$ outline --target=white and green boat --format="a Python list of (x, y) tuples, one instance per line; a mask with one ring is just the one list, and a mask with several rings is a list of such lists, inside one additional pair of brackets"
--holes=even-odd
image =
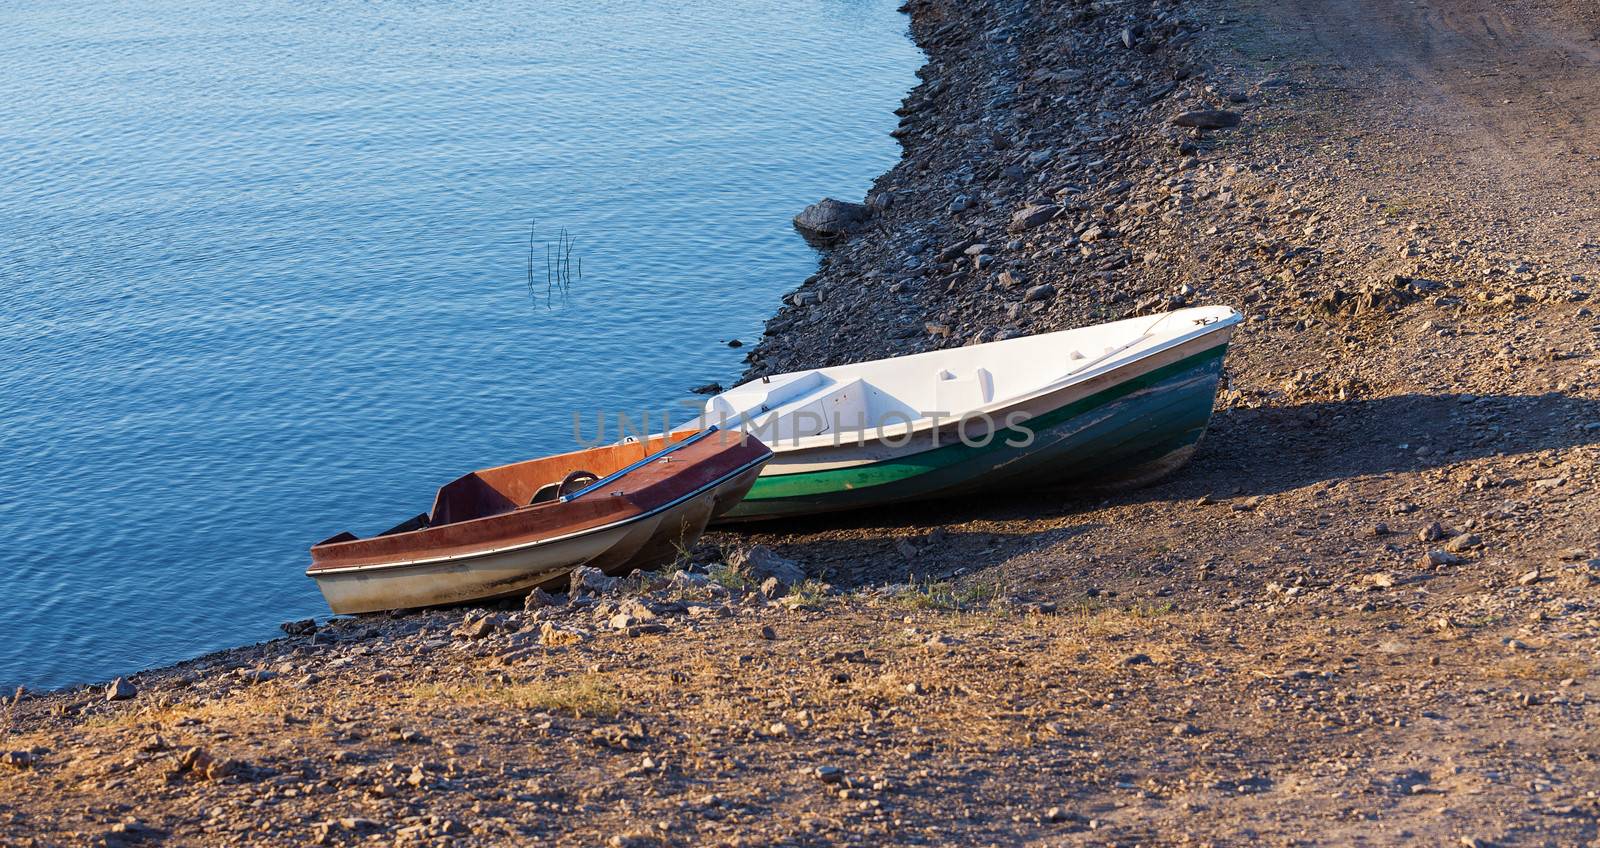
[(1169, 473), (1188, 460), (1207, 427), (1227, 345), (1240, 316), (1232, 308), (1211, 305), (1065, 331), (888, 359), (771, 376), (743, 384), (709, 399), (702, 417), (686, 426), (740, 429), (768, 443), (775, 454), (743, 501), (722, 517), (724, 521), (757, 520), (988, 492), (1024, 493), (1088, 484), (1138, 485)]

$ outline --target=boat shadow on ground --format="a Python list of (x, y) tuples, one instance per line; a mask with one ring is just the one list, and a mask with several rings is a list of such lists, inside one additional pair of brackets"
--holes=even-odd
[(728, 539), (768, 543), (787, 555), (822, 567), (824, 575), (843, 586), (965, 574), (959, 561), (970, 557), (968, 571), (1054, 544), (1101, 525), (1091, 522), (1059, 524), (1097, 508), (1137, 504), (1187, 506), (1204, 495), (1219, 499), (1271, 495), (1310, 486), (1377, 475), (1418, 472), (1496, 456), (1513, 457), (1600, 443), (1600, 402), (1552, 393), (1539, 395), (1408, 394), (1389, 397), (1219, 410), (1192, 461), (1170, 476), (1143, 488), (1122, 491), (1095, 486), (914, 504), (772, 522), (727, 531)]

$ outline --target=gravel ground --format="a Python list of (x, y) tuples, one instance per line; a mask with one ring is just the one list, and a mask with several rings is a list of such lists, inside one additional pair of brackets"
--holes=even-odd
[[(1600, 839), (1596, 664), (1600, 664), (1600, 328), (1591, 297), (1600, 268), (1600, 10), (1592, 3), (1534, 0), (1073, 2), (929, 1), (907, 6), (929, 61), (901, 113), (906, 159), (874, 185), (864, 225), (832, 246), (819, 272), (788, 298), (751, 354), (749, 376), (1057, 329), (1196, 303), (1231, 302), (1244, 312), (1211, 431), (1188, 468), (1144, 490), (920, 506), (710, 535), (690, 576), (625, 583), (527, 611), (476, 608), (356, 619), (97, 686), (14, 699), (0, 716), (0, 845), (160, 844), (957, 845), (1579, 845)], [(758, 543), (802, 565), (810, 579), (789, 591), (753, 589), (760, 575), (721, 564)]]

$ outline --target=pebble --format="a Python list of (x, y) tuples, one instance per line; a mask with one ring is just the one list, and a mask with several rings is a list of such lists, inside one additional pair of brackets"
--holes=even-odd
[(138, 693), (138, 689), (132, 684), (121, 677), (117, 677), (106, 689), (106, 700), (112, 702), (133, 699)]
[(843, 782), (845, 776), (843, 769), (836, 766), (826, 765), (824, 766), (817, 766), (813, 771), (814, 776), (822, 782), (826, 784), (837, 784)]
[(1242, 120), (1242, 114), (1226, 110), (1206, 109), (1198, 109), (1180, 113), (1172, 117), (1170, 121), (1173, 125), (1201, 129), (1222, 129), (1237, 126)]
[(279, 628), (288, 635), (293, 636), (302, 636), (314, 634), (318, 629), (314, 619), (307, 618), (300, 620), (281, 623)]
[(1023, 299), (1024, 303), (1043, 301), (1052, 299), (1056, 296), (1057, 291), (1054, 285), (1046, 283), (1028, 288), (1025, 293)]
[(1015, 231), (1021, 231), (1035, 228), (1055, 218), (1061, 212), (1061, 207), (1053, 204), (1036, 204), (1027, 206), (1014, 213), (1010, 221), (1010, 230)]
[(1426, 557), (1428, 564), (1435, 566), (1441, 566), (1458, 565), (1466, 562), (1463, 558), (1453, 553), (1443, 550), (1430, 550)]

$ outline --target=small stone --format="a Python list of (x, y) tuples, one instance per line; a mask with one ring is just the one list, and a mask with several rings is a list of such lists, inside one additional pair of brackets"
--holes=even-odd
[(1171, 118), (1170, 122), (1177, 126), (1205, 129), (1223, 129), (1237, 126), (1242, 120), (1242, 116), (1238, 113), (1226, 110), (1206, 109), (1199, 109), (1179, 113)]
[(1397, 582), (1393, 575), (1385, 572), (1367, 574), (1363, 579), (1369, 589), (1386, 589), (1394, 587)]
[(117, 677), (106, 689), (106, 700), (112, 702), (133, 699), (138, 693), (138, 689), (132, 684), (121, 677)]
[(1464, 533), (1451, 538), (1444, 546), (1445, 550), (1452, 553), (1459, 553), (1471, 550), (1482, 546), (1482, 540), (1476, 534)]
[(542, 588), (534, 588), (525, 598), (523, 611), (530, 612), (549, 607), (553, 607), (557, 605), (556, 599)]
[(22, 750), (16, 750), (0, 753), (0, 764), (15, 770), (21, 770), (31, 768), (35, 762), (35, 757), (30, 751)]
[(1539, 569), (1534, 569), (1521, 575), (1518, 580), (1519, 584), (1524, 586), (1531, 585), (1538, 582), (1541, 578), (1541, 573)]
[(1061, 806), (1053, 806), (1045, 812), (1045, 819), (1050, 822), (1061, 822), (1067, 820), (1068, 814)]
[(1383, 536), (1391, 533), (1391, 529), (1386, 523), (1378, 522), (1372, 528), (1371, 533), (1375, 536)]
[(1044, 301), (1052, 299), (1056, 296), (1057, 292), (1056, 288), (1051, 284), (1046, 283), (1028, 288), (1024, 293), (1023, 302), (1033, 302)]
[[(969, 249), (977, 244), (974, 240), (968, 239), (950, 244), (941, 250), (936, 256), (936, 260), (940, 262), (949, 262), (967, 253)], [(987, 249), (987, 244), (982, 246)]]
[(583, 642), (587, 635), (576, 629), (558, 626), (554, 622), (546, 621), (541, 626), (538, 640), (541, 645), (548, 647), (563, 647)]
[(1425, 542), (1430, 542), (1437, 541), (1444, 538), (1446, 534), (1442, 526), (1437, 522), (1433, 522), (1420, 530), (1418, 534), (1418, 540)]
[(1181, 737), (1198, 735), (1200, 731), (1195, 725), (1185, 722), (1174, 725), (1172, 729), (1172, 735)]
[(759, 587), (762, 595), (770, 600), (774, 600), (782, 597), (788, 593), (788, 588), (779, 578), (772, 576), (763, 581)]
[(775, 630), (771, 625), (766, 625), (761, 628), (759, 632), (760, 637), (765, 640), (775, 640), (778, 638)]
[(1012, 215), (1009, 226), (1012, 231), (1022, 231), (1032, 229), (1042, 225), (1055, 218), (1059, 213), (1061, 208), (1053, 204), (1036, 204), (1024, 207)]
[(845, 776), (843, 769), (835, 766), (818, 766), (813, 770), (813, 774), (822, 782), (826, 784), (837, 784), (843, 782)]
[(287, 635), (294, 636), (304, 636), (313, 634), (318, 630), (315, 620), (310, 618), (300, 620), (281, 623), (280, 627)]
[(487, 616), (468, 622), (458, 632), (461, 637), (471, 640), (479, 640), (487, 637), (495, 631), (496, 625), (492, 617)]
[(1463, 558), (1448, 551), (1435, 549), (1428, 552), (1426, 559), (1429, 565), (1436, 566), (1443, 566), (1458, 565), (1466, 562)]
[(763, 581), (770, 577), (775, 577), (784, 585), (794, 585), (804, 581), (806, 576), (804, 569), (796, 561), (785, 558), (777, 554), (765, 545), (757, 545), (746, 551), (738, 552), (729, 557), (729, 565), (737, 570), (742, 571), (754, 579)]
[(1153, 664), (1153, 660), (1149, 655), (1142, 653), (1137, 653), (1124, 657), (1121, 661), (1121, 665), (1130, 666), (1148, 665)]
[(620, 583), (618, 578), (608, 576), (598, 569), (588, 566), (579, 566), (571, 571), (569, 583), (569, 599), (574, 598), (586, 593), (598, 595), (603, 595), (612, 591)]

